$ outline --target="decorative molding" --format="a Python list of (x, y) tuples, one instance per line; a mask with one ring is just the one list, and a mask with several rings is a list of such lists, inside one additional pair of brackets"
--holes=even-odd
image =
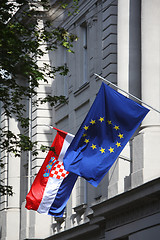
[(87, 21), (87, 26), (90, 28), (95, 25), (95, 23), (98, 19), (96, 15), (94, 16)]
[(89, 82), (84, 83), (81, 87), (80, 85), (79, 89), (74, 92), (74, 96), (76, 96), (80, 94), (82, 92), (89, 87), (90, 83), (89, 85)]
[(102, 221), (106, 222), (106, 231), (116, 227), (147, 217), (155, 214), (160, 212), (160, 178), (144, 184), (136, 188), (132, 189), (127, 192), (118, 195), (105, 201), (95, 205), (91, 207), (93, 213), (87, 216), (90, 220), (90, 224), (98, 224), (102, 222)]
[(80, 214), (80, 215), (84, 213), (87, 207), (87, 204), (83, 204), (85, 203), (82, 204), (78, 206), (74, 207), (74, 211), (79, 214)]

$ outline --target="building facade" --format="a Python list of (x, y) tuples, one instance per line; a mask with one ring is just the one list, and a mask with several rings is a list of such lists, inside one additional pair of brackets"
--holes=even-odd
[[(79, 37), (73, 47), (74, 53), (66, 52), (61, 46), (54, 52), (49, 52), (39, 64), (46, 61), (53, 66), (68, 65), (70, 73), (66, 76), (56, 76), (55, 79), (50, 79), (48, 84), (41, 84), (38, 90), (38, 97), (49, 94), (56, 95), (66, 95), (68, 104), (59, 104), (52, 108), (47, 104), (34, 108), (30, 102), (27, 107), (31, 120), (29, 133), (33, 141), (38, 141), (39, 145), (51, 144), (56, 133), (46, 125), (51, 125), (68, 132), (75, 134), (83, 121), (95, 98), (102, 81), (94, 73), (98, 74), (160, 111), (160, 32), (159, 28), (160, 18), (160, 0), (79, 0), (79, 13), (68, 16), (66, 12), (58, 7), (57, 1), (52, 0), (52, 8), (47, 13), (47, 17), (52, 19), (53, 25), (63, 27)], [(160, 236), (160, 128), (160, 114), (151, 109), (138, 130), (130, 140), (113, 166), (103, 179), (97, 188), (93, 187), (82, 178), (78, 178), (67, 205), (63, 218), (56, 218), (25, 210), (25, 197), (47, 153), (41, 153), (35, 158), (30, 154), (15, 158), (9, 154), (1, 153), (6, 164), (1, 176), (8, 184), (12, 185), (15, 193), (12, 197), (1, 197), (0, 234), (0, 240), (21, 239), (76, 240), (82, 239), (89, 240), (138, 240), (142, 239), (149, 240), (159, 240)], [(8, 121), (4, 118), (2, 112), (1, 125), (19, 132), (18, 124), (12, 119)]]

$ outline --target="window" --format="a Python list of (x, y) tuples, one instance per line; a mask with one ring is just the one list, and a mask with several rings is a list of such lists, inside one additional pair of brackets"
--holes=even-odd
[[(63, 95), (66, 97), (68, 97), (68, 77), (69, 76), (65, 75), (63, 80), (64, 82), (64, 87), (63, 85), (64, 89)], [(64, 66), (68, 67), (67, 66), (67, 51), (68, 50), (64, 49), (64, 56), (63, 54), (64, 58)]]
[(88, 49), (87, 42), (88, 39), (87, 34), (87, 26), (86, 24), (82, 26), (82, 51), (83, 55), (82, 60), (82, 66), (83, 70), (82, 68), (83, 74), (83, 83), (86, 83), (88, 80), (88, 56), (87, 47)]

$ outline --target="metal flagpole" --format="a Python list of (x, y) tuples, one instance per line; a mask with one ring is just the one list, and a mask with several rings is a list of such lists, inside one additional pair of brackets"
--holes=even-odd
[(129, 93), (126, 91), (122, 89), (108, 80), (95, 73), (94, 74), (94, 75), (107, 82), (111, 85), (117, 88), (123, 92), (127, 94), (133, 98), (137, 100), (145, 105), (155, 111), (159, 113), (160, 113), (160, 111), (156, 109), (144, 102), (140, 99), (130, 93)]
[(44, 126), (46, 126), (50, 128), (54, 129), (54, 127), (50, 125), (44, 124)]

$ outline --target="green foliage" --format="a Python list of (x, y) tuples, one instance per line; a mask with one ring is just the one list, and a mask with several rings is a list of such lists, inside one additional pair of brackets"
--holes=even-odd
[[(1, 149), (6, 150), (9, 152), (14, 153), (15, 157), (20, 157), (22, 151), (32, 151), (33, 147), (35, 147), (37, 143), (38, 142), (31, 142), (28, 136), (27, 136), (23, 134), (14, 134), (12, 131), (8, 130), (6, 131), (1, 129), (1, 133), (0, 135), (2, 140), (1, 141)], [(37, 152), (34, 151), (32, 152), (33, 156), (38, 154), (37, 153)]]
[(1, 179), (0, 182), (0, 195), (7, 195), (12, 196), (13, 194), (12, 186), (4, 185), (3, 181)]
[(41, 100), (40, 99), (41, 104), (48, 102), (49, 102), (51, 106), (53, 106), (58, 103), (66, 103), (66, 101), (65, 96), (59, 95), (61, 96), (53, 96), (53, 97), (49, 95), (48, 96), (44, 98)]
[(75, 14), (77, 14), (79, 12), (79, 8), (78, 3), (79, 5), (79, 0), (73, 0), (71, 7), (68, 3), (65, 2), (67, 1), (61, 2), (61, 6), (63, 9), (67, 9), (68, 11), (68, 16)]
[[(40, 59), (48, 50), (53, 51), (59, 47), (57, 46), (63, 46), (68, 52), (72, 52), (73, 42), (77, 40), (76, 36), (70, 33), (63, 28), (53, 28), (50, 21), (48, 19), (43, 25), (39, 24), (41, 20), (39, 16), (44, 15), (50, 8), (48, 0), (31, 1), (29, 0), (17, 0), (13, 1), (7, 0), (1, 0), (0, 9), (0, 29), (1, 33), (0, 42), (0, 98), (3, 108), (3, 114), (6, 118), (10, 118), (14, 117), (18, 121), (22, 134), (17, 134), (5, 129), (0, 129), (1, 141), (1, 151), (13, 152), (16, 156), (20, 156), (22, 151), (32, 151), (33, 156), (38, 153), (33, 150), (36, 145), (36, 142), (32, 143), (29, 137), (25, 133), (28, 128), (30, 119), (28, 117), (26, 111), (26, 106), (24, 103), (32, 97), (37, 95), (36, 89), (42, 81), (46, 83), (48, 77), (54, 78), (57, 73), (61, 75), (66, 75), (69, 71), (67, 66), (52, 67), (46, 64), (43, 67), (39, 68), (37, 64), (37, 59)], [(65, 103), (66, 101), (64, 96), (48, 96), (33, 102), (33, 104), (39, 105), (48, 102), (53, 106), (58, 103)], [(3, 194), (12, 194), (12, 188), (8, 186), (5, 186), (1, 181), (0, 186), (0, 192)], [(68, 10), (69, 16), (71, 13), (71, 9), (74, 14), (78, 11), (78, 0), (73, 0), (72, 5)], [(45, 43), (44, 42), (48, 44), (43, 51), (40, 47)], [(64, 3), (60, 6), (63, 8), (68, 8), (68, 6)], [(40, 5), (45, 10), (44, 12), (40, 11)]]
[(51, 147), (43, 145), (41, 145), (40, 150), (41, 148), (42, 152), (47, 152), (45, 151), (49, 152), (47, 151), (52, 151), (56, 154), (54, 155), (57, 155), (55, 151), (55, 147)]

